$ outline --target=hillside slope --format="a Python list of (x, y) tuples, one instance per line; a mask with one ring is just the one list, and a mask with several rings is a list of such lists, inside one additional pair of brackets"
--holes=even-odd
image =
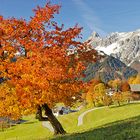
[(87, 68), (85, 72), (85, 78), (83, 79), (85, 83), (86, 82), (89, 81), (94, 78), (100, 79), (101, 80), (106, 83), (110, 80), (115, 79), (119, 79), (117, 78), (125, 80), (132, 76), (135, 76), (137, 73), (137, 71), (130, 67), (129, 67), (118, 59), (112, 56), (105, 55), (102, 59), (96, 62), (90, 63)]

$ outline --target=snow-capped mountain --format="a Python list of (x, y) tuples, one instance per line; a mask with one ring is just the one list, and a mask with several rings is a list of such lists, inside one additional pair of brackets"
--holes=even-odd
[(94, 47), (94, 48), (100, 52), (103, 52), (108, 55), (111, 55), (120, 60), (127, 65), (130, 66), (136, 62), (140, 64), (140, 30), (137, 30), (133, 32), (124, 32), (120, 33), (118, 32), (112, 33), (104, 38), (101, 38), (98, 33), (94, 32), (93, 33), (89, 38), (90, 42)]

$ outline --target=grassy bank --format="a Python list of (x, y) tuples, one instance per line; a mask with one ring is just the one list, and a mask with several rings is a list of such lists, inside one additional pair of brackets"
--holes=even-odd
[(90, 129), (87, 131), (81, 133), (77, 133), (60, 137), (53, 138), (52, 140), (140, 140), (140, 116), (136, 116), (138, 117), (135, 117), (121, 121), (118, 121), (104, 125), (100, 127), (98, 127), (94, 129)]
[[(79, 115), (83, 112), (87, 110), (87, 108), (82, 109), (80, 112), (73, 113), (66, 115), (61, 116), (58, 118), (59, 120), (62, 124), (65, 129), (69, 134), (64, 137), (54, 138), (57, 139), (87, 139), (95, 139), (103, 140), (107, 138), (109, 139), (109, 137), (115, 139), (114, 137), (124, 137), (124, 139), (128, 132), (132, 135), (129, 137), (139, 137), (138, 131), (140, 127), (140, 104), (128, 104), (130, 105), (126, 105), (118, 107), (113, 107), (107, 108), (109, 107), (102, 109), (93, 111), (87, 114), (84, 118), (84, 125), (82, 125), (78, 127), (77, 124), (77, 119)], [(10, 128), (3, 132), (0, 132), (0, 140), (45, 140), (53, 138), (53, 134), (46, 128), (42, 127), (42, 123), (33, 118), (35, 117), (31, 115), (31, 116), (24, 117), (24, 120), (26, 120), (26, 122)]]

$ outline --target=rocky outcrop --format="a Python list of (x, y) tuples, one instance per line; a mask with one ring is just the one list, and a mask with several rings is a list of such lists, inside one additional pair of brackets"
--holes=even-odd
[(105, 57), (98, 61), (93, 63), (90, 63), (87, 68), (85, 72), (85, 76), (84, 80), (85, 82), (89, 81), (94, 78), (96, 78), (101, 80), (106, 83), (111, 80), (114, 79), (127, 79), (132, 76), (135, 76), (137, 73), (137, 71), (130, 67), (126, 66), (126, 64), (125, 64), (118, 59), (114, 58), (116, 57), (106, 55)]
[(138, 61), (134, 61), (130, 66), (134, 69), (138, 71), (140, 74), (140, 62)]

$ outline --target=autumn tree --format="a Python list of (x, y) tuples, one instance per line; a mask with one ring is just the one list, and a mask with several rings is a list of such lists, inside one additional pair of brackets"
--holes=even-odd
[(21, 117), (21, 113), (20, 104), (18, 100), (18, 97), (16, 95), (15, 88), (9, 87), (11, 86), (6, 84), (8, 83), (2, 83), (0, 86), (0, 116), (7, 116), (13, 119), (19, 119)]
[(118, 104), (120, 107), (122, 100), (123, 102), (123, 97), (121, 92), (115, 92), (112, 97), (113, 102)]
[(93, 103), (95, 107), (96, 105), (97, 98), (96, 95), (94, 91), (94, 87), (101, 82), (100, 80), (96, 79), (92, 79), (89, 84), (88, 86), (87, 84), (87, 89), (88, 87), (85, 98), (88, 103), (91, 104)]
[(110, 96), (108, 94), (107, 96), (106, 89), (107, 91), (106, 87), (107, 88), (105, 84), (103, 83), (101, 83), (101, 81), (97, 79), (92, 79), (94, 80), (91, 80), (89, 85), (88, 90), (86, 94), (86, 101), (90, 104), (94, 104), (95, 107), (97, 103), (98, 104), (101, 105), (105, 105), (109, 106), (112, 102), (112, 100)]
[(94, 90), (95, 94), (98, 94), (98, 96), (102, 101), (106, 92), (106, 88), (104, 84), (102, 83), (97, 84), (94, 88)]
[(129, 78), (128, 81), (129, 84), (133, 84), (134, 79), (135, 81), (136, 76), (133, 76)]
[(127, 81), (122, 81), (120, 88), (122, 92), (130, 91), (130, 87)]
[(119, 91), (121, 86), (121, 80), (120, 79), (116, 79), (114, 80), (110, 80), (108, 83), (109, 86), (117, 91)]
[(125, 102), (129, 103), (132, 99), (133, 101), (133, 97), (131, 92), (129, 91), (126, 91), (122, 92), (115, 92), (112, 97), (113, 102), (118, 104), (120, 107), (121, 103), (127, 103)]
[(138, 74), (135, 79), (134, 78), (133, 84), (140, 84), (140, 74)]
[(133, 101), (133, 97), (131, 92), (129, 91), (125, 91), (123, 92), (122, 93), (122, 94), (124, 102), (125, 102), (129, 103), (132, 99)]
[(137, 75), (129, 78), (128, 81), (129, 84), (140, 84), (140, 74), (137, 74)]
[(111, 97), (107, 94), (107, 88), (105, 84), (104, 83), (101, 83), (97, 84), (94, 88), (94, 92), (96, 96), (96, 99), (100, 104), (109, 106), (112, 102), (112, 101)]
[[(96, 61), (97, 52), (93, 49), (89, 51), (89, 46), (87, 46), (87, 43), (82, 43), (74, 39), (81, 38), (80, 31), (81, 33), (82, 28), (77, 25), (68, 29), (64, 30), (64, 25), (59, 25), (54, 20), (53, 22), (54, 14), (59, 13), (60, 6), (48, 3), (43, 7), (38, 7), (32, 11), (34, 11), (34, 15), (28, 22), (23, 19), (10, 18), (6, 19), (0, 15), (0, 76), (6, 81), (0, 85), (0, 88), (2, 92), (0, 95), (0, 116), (4, 116), (14, 118), (20, 117), (25, 114), (29, 114), (37, 112), (40, 116), (40, 119), (42, 119), (42, 114), (41, 110), (44, 109), (45, 110), (45, 114), (55, 130), (55, 134), (65, 134), (65, 131), (58, 120), (54, 116), (51, 109), (56, 103), (61, 102), (65, 103), (66, 105), (70, 105), (74, 102), (72, 96), (79, 97), (77, 96), (83, 87), (83, 83), (79, 80), (83, 74), (83, 70), (85, 69), (85, 62)], [(68, 51), (70, 47), (73, 47), (75, 51), (70, 55), (68, 55)]]

